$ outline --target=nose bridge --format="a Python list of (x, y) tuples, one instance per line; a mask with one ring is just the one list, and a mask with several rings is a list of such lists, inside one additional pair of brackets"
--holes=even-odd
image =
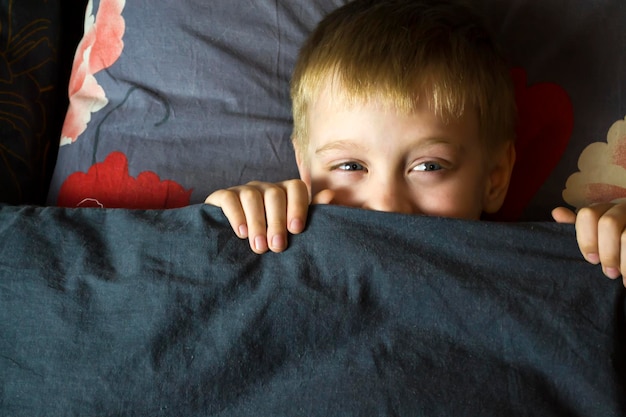
[(405, 179), (399, 175), (382, 175), (369, 184), (368, 197), (363, 208), (379, 211), (406, 213), (411, 213), (415, 210), (413, 210)]

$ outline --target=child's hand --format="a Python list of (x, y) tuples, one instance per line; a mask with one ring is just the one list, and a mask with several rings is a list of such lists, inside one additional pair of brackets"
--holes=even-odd
[[(556, 208), (552, 213), (554, 219), (560, 223), (575, 223), (578, 244), (583, 255), (587, 261), (593, 264), (601, 263), (604, 274), (611, 279), (626, 275), (626, 203), (614, 204), (607, 203), (594, 205), (580, 209), (577, 214), (563, 207)], [(626, 287), (626, 277), (623, 277), (624, 285)]]
[[(287, 246), (287, 231), (293, 234), (298, 234), (304, 230), (309, 206), (309, 195), (307, 187), (303, 181), (294, 179), (278, 183), (252, 182), (244, 185), (216, 191), (207, 197), (205, 203), (221, 207), (236, 235), (241, 238), (248, 238), (252, 250), (260, 254), (270, 250), (274, 252), (282, 252)], [(315, 203), (329, 203), (331, 198), (320, 198), (316, 196)]]

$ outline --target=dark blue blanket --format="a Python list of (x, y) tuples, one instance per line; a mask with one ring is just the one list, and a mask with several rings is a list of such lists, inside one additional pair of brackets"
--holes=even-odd
[(0, 207), (0, 415), (13, 416), (444, 416), (535, 415), (626, 416), (626, 330), (623, 287), (603, 277), (600, 268), (582, 261), (572, 227), (549, 223), (501, 224), (398, 215), (326, 206), (313, 207), (307, 232), (292, 238), (289, 249), (281, 254), (254, 255), (233, 233), (218, 208), (202, 206), (166, 211), (143, 211), (14, 207)]

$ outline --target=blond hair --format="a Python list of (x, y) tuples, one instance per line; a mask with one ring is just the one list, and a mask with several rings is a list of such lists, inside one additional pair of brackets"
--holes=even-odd
[(462, 117), (468, 105), (474, 108), (479, 119), (480, 133), (488, 149), (496, 149), (498, 145), (514, 138), (515, 112), (514, 94), (508, 66), (489, 33), (471, 9), (454, 2), (443, 0), (355, 0), (336, 10), (323, 19), (301, 48), (291, 83), (294, 126), (292, 137), (296, 150), (304, 150), (308, 143), (307, 110), (329, 82), (338, 82), (342, 93), (349, 102), (365, 101), (376, 98), (400, 111), (411, 112), (420, 100), (426, 100), (431, 110), (444, 119)]

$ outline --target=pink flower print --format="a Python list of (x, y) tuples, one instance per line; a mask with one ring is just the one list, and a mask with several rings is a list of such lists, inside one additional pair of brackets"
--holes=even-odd
[(579, 208), (595, 203), (611, 202), (616, 203), (626, 201), (626, 188), (624, 180), (626, 176), (626, 119), (615, 122), (609, 130), (606, 142), (596, 142), (591, 144), (584, 149), (579, 158), (578, 165), (580, 171), (571, 175), (566, 182), (566, 188), (563, 192), (563, 197), (566, 202), (574, 207)]
[(61, 145), (71, 144), (77, 140), (78, 136), (84, 132), (91, 118), (91, 114), (100, 110), (108, 103), (105, 92), (99, 84), (94, 76), (98, 72), (109, 67), (120, 57), (124, 46), (122, 39), (125, 29), (125, 22), (121, 14), (125, 4), (125, 0), (101, 0), (96, 15), (93, 15), (93, 0), (89, 0), (86, 12), (84, 35), (77, 48), (74, 61), (68, 90), (70, 102), (62, 132)]

